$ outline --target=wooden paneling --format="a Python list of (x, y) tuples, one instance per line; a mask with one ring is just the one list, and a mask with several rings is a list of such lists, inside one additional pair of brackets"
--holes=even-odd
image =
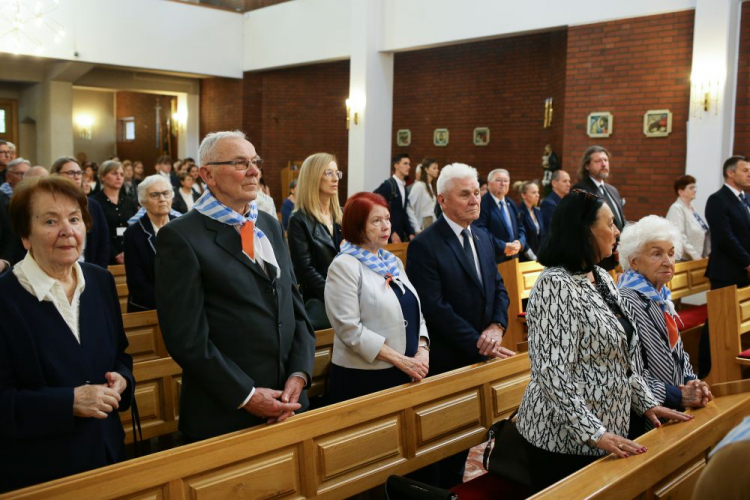
[(521, 400), (530, 379), (529, 374), (522, 374), (504, 379), (491, 385), (493, 402), (493, 416), (495, 420), (508, 417), (515, 408), (515, 405), (509, 403), (512, 401)]
[(654, 499), (659, 500), (690, 499), (696, 483), (706, 464), (705, 458), (701, 455), (695, 462), (678, 471), (668, 478), (658, 484), (654, 489)]
[(452, 395), (448, 398), (442, 399), (414, 409), (417, 433), (417, 446), (420, 448), (430, 444), (440, 438), (453, 435), (457, 432), (467, 428), (477, 428), (481, 426), (481, 407), (480, 396), (476, 389), (468, 392)]
[(710, 334), (711, 364), (711, 371), (706, 380), (711, 384), (719, 382), (726, 382), (742, 379), (741, 359), (737, 357), (742, 350), (742, 335), (750, 331), (750, 287), (743, 288), (738, 290), (736, 286), (732, 286), (710, 291), (707, 295), (708, 303), (708, 317)]
[(710, 284), (708, 280), (704, 275), (708, 263), (708, 259), (702, 259), (698, 260), (679, 262), (675, 264), (675, 274), (673, 278), (667, 285), (672, 293), (672, 299), (675, 300), (699, 293), (710, 289)]
[(406, 260), (408, 245), (408, 241), (403, 243), (393, 243), (386, 245), (385, 249), (393, 254), (400, 259), (403, 265), (406, 266)]

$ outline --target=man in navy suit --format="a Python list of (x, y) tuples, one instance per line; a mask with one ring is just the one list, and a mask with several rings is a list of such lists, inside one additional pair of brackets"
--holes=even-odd
[(391, 236), (388, 242), (395, 243), (407, 242), (413, 239), (415, 235), (415, 231), (411, 224), (407, 213), (408, 199), (406, 188), (405, 179), (409, 174), (410, 168), (410, 160), (407, 154), (402, 153), (394, 156), (392, 160), (392, 176), (383, 182), (374, 192), (383, 196), (390, 205), (391, 227)]
[[(500, 346), (507, 324), (509, 299), (494, 259), (495, 253), (491, 236), (485, 230), (470, 226), (480, 215), (480, 196), (476, 169), (462, 164), (452, 164), (443, 168), (437, 184), (438, 200), (443, 212), (440, 218), (417, 236), (411, 243), (407, 257), (406, 272), (422, 300), (422, 310), (431, 338), (430, 351), (430, 374), (437, 374), (493, 358), (505, 358), (516, 353)], [(420, 478), (444, 488), (449, 488), (461, 482), (468, 450), (448, 458), (431, 468), (431, 474)]]
[(488, 176), (488, 192), (481, 198), (481, 212), (478, 219), (472, 224), (476, 227), (486, 229), (493, 238), (496, 249), (496, 262), (500, 263), (517, 257), (527, 246), (524, 227), (519, 222), (518, 209), (513, 201), (506, 196), (510, 188), (510, 179), (509, 172), (504, 169), (497, 169), (490, 172)]
[(556, 209), (559, 202), (570, 192), (571, 186), (571, 182), (570, 175), (564, 170), (559, 169), (552, 173), (551, 180), (551, 191), (549, 195), (545, 197), (540, 206), (544, 228), (549, 228), (551, 223), (552, 217)]

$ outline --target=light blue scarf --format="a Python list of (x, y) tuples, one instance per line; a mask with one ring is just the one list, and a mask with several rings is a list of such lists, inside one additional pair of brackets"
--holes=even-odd
[(253, 222), (255, 235), (260, 239), (265, 238), (264, 234), (258, 227), (256, 223), (258, 216), (257, 203), (253, 200), (250, 204), (249, 214), (245, 217), (223, 204), (213, 195), (209, 189), (206, 189), (203, 194), (196, 202), (193, 209), (210, 218), (222, 223), (233, 226), (241, 225), (248, 221)]
[(9, 197), (12, 196), (13, 190), (13, 188), (8, 184), (10, 183), (6, 182), (1, 185), (0, 186), (0, 192), (1, 192), (9, 196)]
[(384, 249), (379, 249), (377, 255), (359, 246), (344, 240), (340, 246), (340, 254), (351, 255), (364, 265), (373, 271), (385, 277), (390, 277), (396, 280), (400, 275), (396, 257), (390, 252)]
[[(132, 225), (142, 218), (147, 213), (145, 208), (141, 207), (127, 222), (128, 226)], [(171, 208), (169, 215), (174, 218), (180, 217), (183, 214)]]
[(641, 274), (633, 270), (629, 270), (622, 274), (618, 281), (617, 288), (630, 288), (639, 292), (659, 305), (663, 312), (666, 312), (673, 316), (677, 315), (674, 305), (671, 299), (671, 292), (666, 285), (662, 287), (661, 291), (657, 292), (653, 285)]

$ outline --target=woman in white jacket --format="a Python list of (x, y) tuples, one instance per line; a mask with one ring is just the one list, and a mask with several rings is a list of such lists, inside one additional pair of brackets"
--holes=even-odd
[(666, 218), (677, 226), (682, 234), (683, 252), (683, 260), (696, 260), (707, 257), (710, 253), (710, 246), (709, 227), (707, 223), (691, 205), (696, 196), (696, 179), (688, 174), (677, 179), (674, 184), (674, 189), (678, 197), (669, 209)]
[(417, 233), (419, 233), (436, 220), (436, 216), (435, 211), (437, 203), (437, 195), (436, 191), (437, 181), (439, 174), (439, 165), (434, 159), (426, 158), (422, 162), (417, 181), (412, 185), (408, 196), (409, 202), (407, 206), (407, 212), (411, 223)]

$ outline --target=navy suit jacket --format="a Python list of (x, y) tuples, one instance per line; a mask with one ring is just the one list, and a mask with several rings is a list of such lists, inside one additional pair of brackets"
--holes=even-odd
[(542, 218), (542, 214), (540, 209), (534, 206), (533, 209), (534, 213), (539, 224), (539, 232), (537, 235), (537, 229), (532, 219), (529, 211), (525, 203), (521, 203), (519, 207), (519, 217), (526, 236), (527, 248), (529, 248), (536, 254), (538, 254), (541, 242), (545, 234), (546, 227)]
[(396, 181), (389, 178), (382, 183), (374, 192), (384, 197), (390, 206), (391, 225), (392, 225), (391, 231), (398, 234), (403, 242), (409, 242), (409, 236), (415, 234), (415, 230), (412, 226), (408, 216), (406, 208), (409, 202), (407, 195), (405, 204), (401, 196), (400, 191), (397, 186), (393, 189)]
[(550, 227), (553, 215), (557, 208), (558, 203), (563, 199), (553, 191), (546, 197), (545, 197), (540, 206), (540, 210), (542, 215), (543, 225), (545, 229)]
[[(155, 286), (155, 271), (156, 235), (149, 217), (145, 215), (126, 230), (124, 234), (124, 250), (126, 277), (129, 293), (128, 297), (127, 312), (136, 312), (156, 309)], [(174, 257), (179, 260), (179, 256)]]
[(486, 360), (478, 351), (477, 343), (482, 331), (494, 322), (507, 328), (509, 299), (505, 287), (494, 260), (495, 252), (492, 239), (484, 229), (471, 227), (483, 281), (479, 282), (475, 269), (471, 269), (461, 243), (442, 215), (436, 222), (423, 231), (410, 243), (406, 269), (408, 277), (418, 292), (431, 341), (430, 348), (430, 374), (437, 374)]
[(84, 251), (84, 257), (86, 262), (108, 269), (110, 247), (109, 234), (109, 230), (105, 215), (101, 206), (97, 201), (89, 197), (88, 200), (88, 208), (93, 222), (91, 231), (86, 235), (86, 247)]
[(725, 185), (720, 190), (710, 196), (706, 204), (705, 215), (710, 228), (711, 252), (707, 269), (705, 275), (713, 282), (724, 284), (734, 283), (739, 287), (750, 286), (750, 280), (745, 269), (750, 265), (750, 215), (737, 196)]
[(511, 258), (504, 254), (505, 247), (508, 242), (512, 242), (516, 240), (520, 241), (522, 246), (520, 253), (527, 249), (527, 241), (525, 231), (522, 224), (519, 223), (519, 214), (518, 209), (514, 202), (509, 197), (505, 197), (513, 229), (513, 234), (509, 234), (504, 219), (503, 215), (499, 207), (495, 202), (491, 194), (488, 192), (482, 197), (480, 205), (480, 217), (473, 223), (473, 227), (479, 227), (487, 230), (494, 240), (496, 252), (495, 261), (499, 263), (509, 260)]
[(73, 412), (74, 388), (87, 384), (106, 384), (105, 374), (114, 370), (126, 378), (128, 386), (122, 397), (118, 411), (127, 411), (132, 400), (134, 384), (131, 356), (125, 353), (128, 343), (123, 327), (119, 303), (113, 277), (108, 271), (83, 262), (81, 266), (86, 283), (80, 299), (80, 344), (51, 302), (40, 301), (21, 286), (13, 272), (4, 273), (0, 279), (0, 318), (0, 401), (0, 491), (19, 488), (115, 463), (125, 458), (124, 435), (118, 412), (111, 412), (106, 419), (74, 417)]

